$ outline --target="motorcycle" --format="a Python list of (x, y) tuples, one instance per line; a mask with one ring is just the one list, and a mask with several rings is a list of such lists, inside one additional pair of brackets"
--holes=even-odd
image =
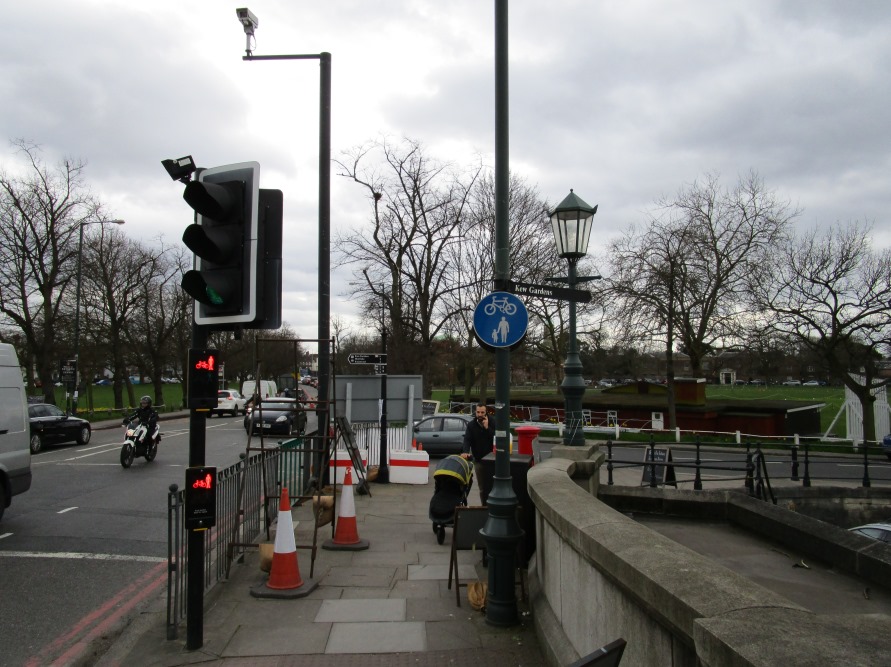
[(154, 436), (150, 438), (148, 444), (142, 444), (148, 428), (147, 424), (135, 419), (127, 423), (125, 439), (120, 452), (120, 461), (123, 468), (129, 468), (137, 456), (144, 457), (148, 463), (155, 459), (161, 438), (160, 427), (156, 424)]

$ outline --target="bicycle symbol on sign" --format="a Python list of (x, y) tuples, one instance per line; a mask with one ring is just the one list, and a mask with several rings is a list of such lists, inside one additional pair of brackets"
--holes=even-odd
[(513, 315), (516, 313), (517, 309), (516, 305), (509, 302), (507, 296), (500, 297), (492, 296), (492, 301), (484, 306), (484, 311), (487, 316), (494, 315), (497, 310), (507, 315)]

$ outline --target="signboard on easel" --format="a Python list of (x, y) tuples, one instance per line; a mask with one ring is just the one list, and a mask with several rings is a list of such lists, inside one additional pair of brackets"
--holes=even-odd
[(357, 445), (352, 428), (348, 420), (345, 417), (339, 416), (334, 418), (336, 426), (339, 431), (341, 436), (355, 474), (354, 485), (359, 489), (363, 489), (368, 492), (368, 483), (366, 479), (366, 470), (362, 460), (362, 457)]
[(667, 485), (677, 487), (677, 482), (673, 465), (673, 461), (671, 451), (669, 447), (659, 448), (648, 447), (645, 451), (641, 486), (650, 486), (654, 484), (662, 486)]

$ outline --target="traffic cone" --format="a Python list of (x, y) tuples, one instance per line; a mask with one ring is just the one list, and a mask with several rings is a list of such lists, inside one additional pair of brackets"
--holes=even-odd
[(352, 468), (346, 467), (340, 502), (337, 506), (338, 512), (334, 538), (323, 543), (322, 548), (329, 550), (361, 550), (368, 549), (370, 545), (368, 540), (360, 539), (358, 534), (357, 527), (355, 505), (353, 493)]
[(298, 598), (307, 595), (318, 586), (318, 582), (313, 580), (304, 580), (300, 577), (294, 534), (294, 528), (291, 514), (289, 497), (287, 488), (283, 488), (281, 494), (279, 515), (273, 554), (269, 578), (266, 582), (251, 589), (251, 593), (254, 597), (281, 598)]

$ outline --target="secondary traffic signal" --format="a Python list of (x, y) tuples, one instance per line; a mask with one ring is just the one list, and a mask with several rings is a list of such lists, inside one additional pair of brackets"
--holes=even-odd
[(195, 223), (186, 228), (182, 240), (194, 253), (194, 268), (184, 274), (181, 284), (184, 290), (195, 299), (195, 323), (201, 325), (248, 325), (258, 318), (258, 239), (259, 163), (247, 162), (201, 170), (196, 180), (187, 182), (183, 198), (196, 212)]
[(218, 406), (219, 372), (221, 360), (220, 350), (214, 349), (203, 349), (189, 348), (188, 355), (187, 382), (188, 386), (188, 408), (193, 409), (212, 409)]
[(184, 520), (185, 528), (189, 530), (204, 530), (216, 525), (216, 499), (217, 471), (216, 467), (196, 466), (186, 468), (185, 483), (185, 509)]

